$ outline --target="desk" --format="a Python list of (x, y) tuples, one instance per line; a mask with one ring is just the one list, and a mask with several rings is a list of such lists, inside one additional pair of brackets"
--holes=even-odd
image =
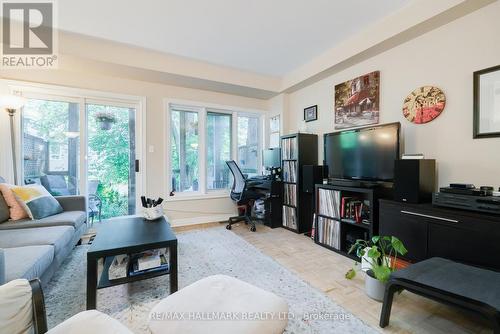
[(272, 228), (274, 228), (282, 226), (282, 208), (283, 182), (270, 179), (255, 178), (251, 178), (246, 181), (249, 181), (249, 188), (265, 195), (264, 200), (265, 209), (265, 213), (264, 224)]

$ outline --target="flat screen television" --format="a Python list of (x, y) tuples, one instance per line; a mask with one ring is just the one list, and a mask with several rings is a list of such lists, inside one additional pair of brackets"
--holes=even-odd
[(328, 177), (331, 179), (344, 179), (374, 181), (392, 181), (394, 177), (394, 161), (400, 158), (400, 122), (349, 130), (326, 134), (324, 136), (324, 163), (328, 168)]

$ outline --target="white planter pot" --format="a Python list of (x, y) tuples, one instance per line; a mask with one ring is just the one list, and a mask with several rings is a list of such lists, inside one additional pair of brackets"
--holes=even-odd
[(384, 297), (386, 285), (387, 284), (380, 281), (373, 277), (373, 274), (371, 270), (366, 271), (365, 282), (365, 291), (368, 296), (373, 299), (382, 302)]

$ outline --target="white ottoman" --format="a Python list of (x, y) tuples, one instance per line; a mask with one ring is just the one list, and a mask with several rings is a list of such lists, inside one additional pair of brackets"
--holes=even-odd
[(88, 311), (81, 312), (71, 317), (47, 332), (46, 334), (86, 334), (90, 333), (95, 334), (134, 334), (118, 321), (96, 310), (90, 310)]
[(277, 334), (283, 332), (287, 324), (287, 318), (288, 306), (285, 300), (269, 292), (232, 277), (221, 275), (214, 275), (198, 281), (167, 297), (154, 307), (150, 313), (149, 328), (153, 334), (179, 333), (186, 334), (199, 334), (203, 333), (220, 334)]

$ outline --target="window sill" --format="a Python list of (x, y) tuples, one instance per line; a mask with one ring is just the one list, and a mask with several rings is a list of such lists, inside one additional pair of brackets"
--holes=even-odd
[(177, 194), (174, 196), (169, 196), (166, 200), (166, 202), (189, 201), (194, 200), (205, 200), (223, 198), (229, 198), (229, 192), (213, 192), (215, 193), (199, 194)]

